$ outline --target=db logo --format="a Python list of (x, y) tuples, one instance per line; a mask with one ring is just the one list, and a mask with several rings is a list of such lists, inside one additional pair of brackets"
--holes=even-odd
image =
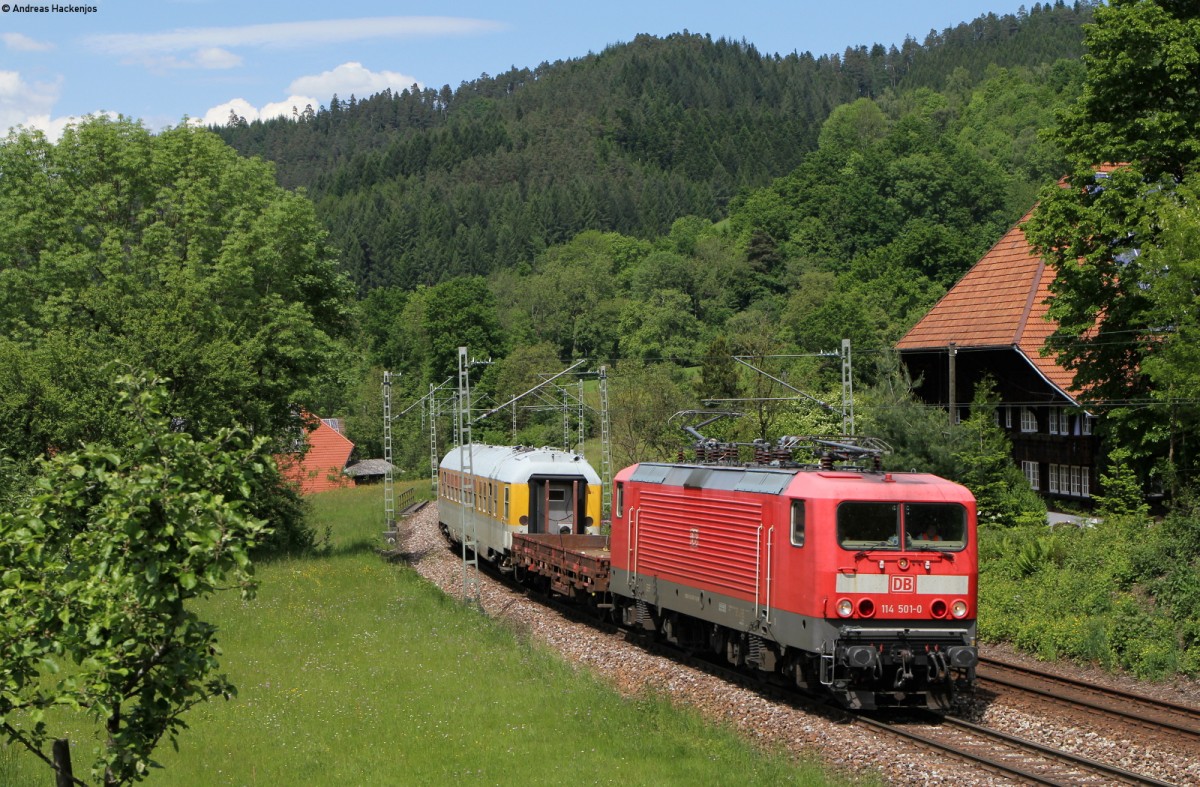
[(890, 578), (890, 593), (915, 593), (916, 589), (915, 577), (900, 575), (892, 575)]

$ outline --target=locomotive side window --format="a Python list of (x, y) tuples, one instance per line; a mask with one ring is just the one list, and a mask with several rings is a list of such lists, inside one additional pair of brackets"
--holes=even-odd
[(954, 551), (964, 548), (966, 541), (966, 510), (961, 504), (935, 503), (914, 503), (904, 505), (905, 530), (911, 546)]
[(624, 490), (623, 483), (617, 483), (616, 488), (615, 515), (617, 518), (623, 517), (624, 499)]
[(848, 501), (839, 504), (837, 514), (837, 532), (839, 544), (842, 548), (849, 550), (872, 549), (898, 549), (900, 534), (900, 508), (898, 503)]
[(805, 540), (805, 512), (804, 501), (800, 500), (793, 500), (791, 506), (791, 544), (798, 547), (803, 547)]

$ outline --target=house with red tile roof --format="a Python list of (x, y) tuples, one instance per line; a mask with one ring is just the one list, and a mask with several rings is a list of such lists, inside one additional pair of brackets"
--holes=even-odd
[(920, 380), (916, 392), (926, 401), (953, 410), (957, 420), (965, 417), (977, 383), (987, 374), (994, 378), (1001, 403), (996, 417), (1012, 441), (1014, 457), (1034, 488), (1047, 498), (1087, 503), (1098, 488), (1097, 463), (1099, 446), (1093, 434), (1093, 417), (1080, 406), (1071, 372), (1058, 364), (1054, 354), (1043, 355), (1042, 344), (1057, 325), (1047, 317), (1050, 289), (1055, 273), (1030, 246), (1022, 228), (1032, 211), (995, 244), (895, 346), (914, 380)]
[(305, 433), (306, 451), (277, 456), (277, 461), (284, 477), (298, 486), (300, 493), (305, 495), (351, 485), (351, 480), (344, 472), (354, 447), (353, 443), (342, 434), (340, 419), (310, 419), (310, 427), (314, 422), (316, 427)]

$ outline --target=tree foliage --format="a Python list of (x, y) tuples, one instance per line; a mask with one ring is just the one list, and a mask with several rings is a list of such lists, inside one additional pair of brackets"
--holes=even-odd
[[(1096, 23), (1086, 27), (1086, 77), (1080, 102), (1062, 112), (1052, 135), (1075, 166), (1065, 188), (1046, 189), (1028, 235), (1057, 270), (1050, 313), (1059, 323), (1047, 344), (1075, 374), (1075, 386), (1095, 405), (1105, 409), (1104, 429), (1133, 451), (1140, 467), (1154, 467), (1153, 457), (1165, 458), (1173, 468), (1189, 467), (1196, 461), (1183, 453), (1183, 435), (1196, 429), (1194, 406), (1174, 403), (1189, 387), (1187, 359), (1195, 355), (1194, 322), (1186, 294), (1197, 278), (1186, 262), (1198, 219), (1193, 202), (1200, 152), (1193, 130), (1200, 106), (1194, 86), (1200, 75), (1200, 10), (1191, 4), (1159, 0), (1119, 0), (1096, 10)], [(1145, 409), (1142, 405), (1157, 398), (1166, 406)]]
[(46, 745), (52, 736), (45, 713), (55, 706), (80, 710), (97, 723), (102, 742), (92, 776), (108, 785), (142, 780), (154, 764), (152, 753), (164, 736), (173, 742), (185, 727), (184, 712), (209, 698), (234, 695), (235, 689), (218, 670), (215, 626), (198, 618), (191, 602), (233, 585), (249, 598), (255, 592), (250, 551), (268, 532), (265, 522), (252, 514), (254, 496), (272, 484), (276, 471), (265, 437), (252, 439), (240, 430), (221, 429), (201, 441), (173, 428), (165, 381), (125, 378), (119, 381), (122, 414), (130, 427), (124, 445), (92, 443), (45, 460), (27, 503), (16, 511), (0, 511), (0, 727), (8, 741), (23, 744), (48, 761)]
[(1179, 180), (1194, 169), (1193, 165), (1200, 157), (1200, 141), (1194, 132), (1200, 124), (1200, 105), (1195, 88), (1200, 79), (1200, 7), (1180, 0), (1114, 0), (1095, 9), (1095, 23), (1085, 26), (1083, 62), (1088, 73), (1080, 100), (1063, 113), (1057, 131), (1063, 146), (1081, 165), (1120, 161), (1137, 162), (1145, 177), (1153, 181), (1165, 174)]
[(349, 327), (348, 290), (305, 196), (280, 190), (267, 163), (241, 158), (212, 133), (185, 126), (154, 135), (136, 122), (95, 117), (68, 128), (56, 145), (36, 131), (15, 131), (0, 146), (0, 350), (8, 372), (0, 374), (0, 446), (27, 456), (96, 440), (118, 443), (130, 426), (114, 409), (109, 362), (150, 370), (170, 380), (172, 414), (198, 434), (237, 424), (261, 435), (279, 435), (295, 426), (303, 391), (319, 382)]

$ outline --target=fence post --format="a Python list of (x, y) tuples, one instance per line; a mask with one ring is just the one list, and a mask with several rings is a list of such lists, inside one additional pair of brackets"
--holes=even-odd
[(68, 739), (63, 738), (54, 740), (52, 747), (52, 755), (56, 777), (56, 787), (72, 787), (76, 783), (74, 778), (71, 764), (69, 743)]

